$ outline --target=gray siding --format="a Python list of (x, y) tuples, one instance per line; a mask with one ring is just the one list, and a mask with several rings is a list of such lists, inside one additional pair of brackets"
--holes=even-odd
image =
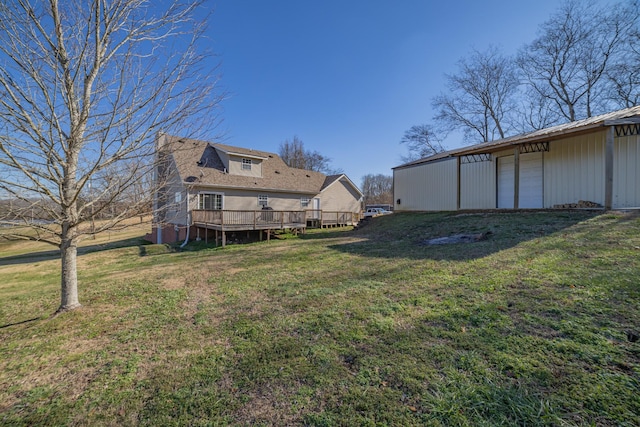
[[(186, 198), (187, 193), (182, 183), (175, 167), (171, 167), (170, 170), (171, 171), (160, 191), (162, 200), (158, 200), (159, 204), (155, 208), (157, 217), (156, 222), (161, 223), (165, 223), (183, 226), (188, 224), (186, 209), (187, 205)], [(176, 194), (179, 194), (179, 200), (176, 200)]]
[(358, 212), (361, 210), (360, 201), (360, 196), (350, 184), (343, 178), (333, 183), (322, 191), (319, 196), (321, 200), (320, 204), (322, 211)]
[[(262, 207), (258, 203), (258, 195), (266, 195), (268, 198), (268, 206), (276, 210), (290, 211), (305, 210), (301, 206), (301, 198), (304, 194), (297, 194), (262, 191), (253, 191), (234, 189), (218, 189), (198, 188), (191, 191), (195, 194), (202, 192), (223, 194), (223, 210), (260, 210)], [(192, 209), (197, 209), (197, 200), (194, 198), (191, 204)], [(311, 194), (306, 196), (310, 199), (315, 195)]]
[[(228, 170), (230, 174), (235, 175), (247, 176), (258, 177), (262, 177), (262, 160), (260, 160), (248, 157), (236, 156), (230, 156), (228, 159)], [(251, 169), (247, 170), (243, 169), (243, 159), (252, 160)]]

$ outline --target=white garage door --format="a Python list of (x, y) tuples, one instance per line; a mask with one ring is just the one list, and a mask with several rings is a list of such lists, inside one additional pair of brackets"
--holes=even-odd
[(520, 177), (519, 186), (519, 208), (543, 208), (543, 167), (542, 152), (533, 153), (521, 154), (520, 159), (519, 173)]
[(513, 209), (514, 205), (514, 156), (508, 156), (504, 157), (498, 157), (498, 208), (505, 209)]

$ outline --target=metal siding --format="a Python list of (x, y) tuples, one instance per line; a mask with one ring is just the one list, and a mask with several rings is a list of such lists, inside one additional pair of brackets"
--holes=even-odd
[(518, 208), (543, 208), (543, 152), (536, 152), (534, 153), (524, 153), (520, 155), (519, 197)]
[(495, 208), (496, 193), (495, 192), (495, 163), (492, 161), (481, 162), (462, 164), (460, 173), (461, 179), (461, 198), (460, 209), (490, 209)]
[(640, 135), (616, 138), (614, 142), (614, 162), (613, 193), (613, 208), (619, 208), (640, 207), (640, 171), (638, 171), (638, 165), (640, 165)]
[(604, 151), (606, 132), (602, 131), (549, 142), (549, 152), (544, 155), (544, 208), (550, 208), (557, 204), (576, 203), (580, 200), (595, 202), (600, 204), (604, 203), (605, 176), (604, 163)]
[(501, 209), (514, 209), (514, 190), (515, 159), (513, 155), (498, 158), (498, 179), (497, 183), (498, 191), (498, 196), (497, 207)]
[(401, 199), (401, 205), (395, 204), (395, 210), (401, 211), (456, 210), (457, 200), (457, 158), (422, 164), (417, 166), (394, 170), (394, 199)]

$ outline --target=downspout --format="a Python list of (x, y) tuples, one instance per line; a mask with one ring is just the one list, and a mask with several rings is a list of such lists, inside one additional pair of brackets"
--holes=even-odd
[(187, 225), (186, 234), (184, 242), (180, 245), (180, 248), (184, 248), (187, 244), (189, 239), (190, 225), (191, 221), (190, 220), (189, 199), (189, 193), (187, 189), (185, 198), (186, 200), (186, 213)]

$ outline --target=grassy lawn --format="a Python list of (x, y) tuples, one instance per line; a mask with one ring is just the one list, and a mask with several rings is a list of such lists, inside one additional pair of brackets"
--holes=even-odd
[[(198, 243), (181, 252), (145, 245), (131, 236), (109, 236), (117, 245), (94, 246), (79, 257), (81, 310), (50, 318), (59, 303), (59, 261), (34, 247), (35, 257), (0, 240), (0, 425), (218, 425), (403, 426), (586, 425), (637, 426), (640, 403), (640, 329), (640, 216), (620, 213), (542, 212), (479, 214), (396, 214), (377, 218), (358, 231), (314, 230), (300, 237), (215, 249)], [(489, 232), (487, 241), (429, 247), (425, 240), (461, 233)]]

